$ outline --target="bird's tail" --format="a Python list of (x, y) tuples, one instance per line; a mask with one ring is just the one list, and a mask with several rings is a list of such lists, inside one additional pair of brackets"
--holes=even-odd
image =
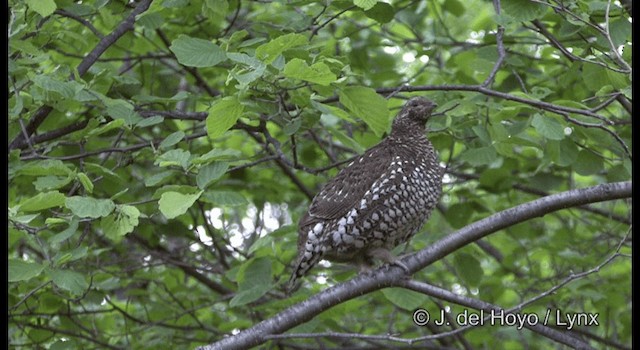
[[(324, 255), (322, 251), (316, 252), (304, 250), (298, 258), (291, 276), (287, 284), (286, 289), (287, 293), (290, 293), (297, 289), (298, 280), (302, 277), (313, 267), (320, 261), (323, 255)], [(307, 254), (311, 252), (311, 255)]]

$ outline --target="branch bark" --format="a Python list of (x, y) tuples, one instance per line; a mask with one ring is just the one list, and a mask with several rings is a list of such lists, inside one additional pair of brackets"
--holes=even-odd
[[(620, 182), (598, 185), (593, 187), (572, 190), (540, 198), (503, 211), (471, 224), (449, 235), (416, 253), (401, 260), (412, 273), (420, 270), (468, 244), (509, 226), (559, 210), (581, 205), (630, 197), (632, 192), (631, 182)], [(268, 335), (280, 334), (311, 319), (320, 313), (338, 304), (354, 298), (398, 283), (405, 275), (401, 267), (380, 267), (368, 274), (360, 274), (348, 281), (329, 288), (255, 325), (236, 334), (222, 339), (217, 342), (200, 347), (199, 350), (225, 349), (244, 349), (264, 343)]]

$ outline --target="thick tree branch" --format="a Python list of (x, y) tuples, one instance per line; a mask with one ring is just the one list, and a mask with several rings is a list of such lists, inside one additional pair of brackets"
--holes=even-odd
[[(402, 280), (396, 285), (447, 301), (460, 305), (470, 307), (477, 310), (492, 311), (503, 311), (507, 314), (518, 312), (521, 306), (514, 307), (507, 310), (498, 306), (479, 300), (460, 295), (433, 285), (412, 280)], [(533, 324), (529, 324), (525, 322), (524, 327), (555, 341), (570, 346), (575, 349), (591, 349), (591, 346), (583, 341), (568, 334), (541, 324), (542, 323)], [(475, 326), (466, 326), (447, 333), (448, 337), (454, 332), (462, 332), (472, 328)]]
[[(584, 205), (576, 207), (582, 210), (601, 216), (607, 219), (618, 221), (618, 222), (630, 225), (631, 223), (631, 218), (626, 217), (597, 208), (587, 205)], [(523, 185), (519, 183), (513, 183), (512, 188), (519, 190), (526, 193), (533, 194), (539, 196), (547, 196), (550, 194), (541, 190)], [(467, 180), (479, 180), (480, 176), (476, 174), (470, 174), (457, 171), (448, 170), (447, 173), (460, 178)]]
[[(489, 234), (521, 222), (559, 210), (585, 204), (631, 197), (631, 182), (619, 182), (568, 191), (544, 197), (503, 211), (471, 224), (449, 235), (416, 253), (401, 260), (412, 272), (416, 272), (437, 261), (460, 248)], [(295, 326), (310, 320), (320, 313), (336, 305), (359, 296), (393, 285), (404, 277), (404, 271), (398, 267), (382, 267), (367, 274), (361, 274), (348, 281), (329, 288), (320, 293), (309, 298), (250, 328), (216, 342), (199, 348), (203, 350), (220, 349), (242, 349), (264, 343), (267, 335), (283, 333)]]

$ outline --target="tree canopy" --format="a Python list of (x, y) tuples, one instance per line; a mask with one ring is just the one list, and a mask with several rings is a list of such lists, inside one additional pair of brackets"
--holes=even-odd
[[(470, 348), (631, 348), (631, 43), (632, 1), (560, 0), (335, 0), (137, 0), (10, 0), (8, 34), (8, 290), (9, 344), (12, 348), (47, 349), (247, 348), (253, 346), (289, 349)], [(413, 274), (386, 265), (364, 275), (348, 265), (321, 262), (290, 296), (284, 291), (297, 251), (297, 223), (318, 189), (352, 158), (382, 140), (403, 103), (412, 96), (424, 96), (439, 104), (427, 132), (445, 167), (443, 195), (431, 218), (409, 244), (396, 248)]]

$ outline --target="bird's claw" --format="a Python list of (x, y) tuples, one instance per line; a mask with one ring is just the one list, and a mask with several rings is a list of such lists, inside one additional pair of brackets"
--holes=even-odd
[(407, 274), (411, 274), (411, 272), (410, 270), (401, 260), (397, 259), (393, 261), (388, 265), (395, 265), (403, 269), (406, 273)]

